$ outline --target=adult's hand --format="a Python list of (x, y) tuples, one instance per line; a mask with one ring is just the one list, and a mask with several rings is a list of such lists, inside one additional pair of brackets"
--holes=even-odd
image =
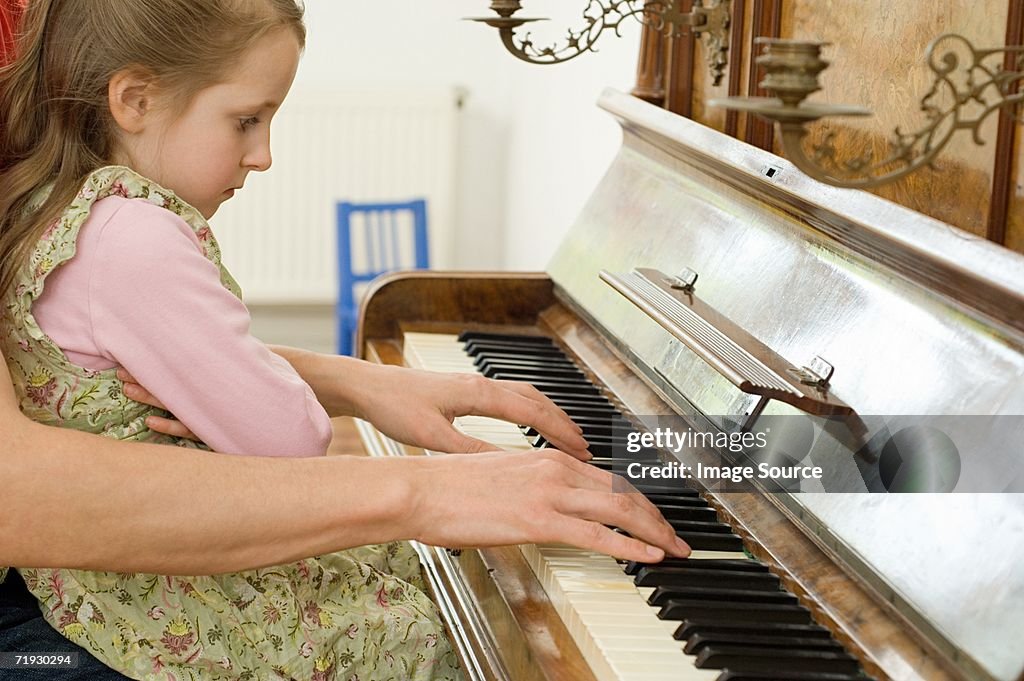
[[(166, 410), (165, 405), (144, 387), (138, 383), (136, 379), (123, 368), (118, 368), (117, 377), (124, 383), (123, 390), (126, 396), (133, 400)], [(167, 418), (151, 415), (146, 418), (146, 424), (151, 430), (168, 435), (199, 441), (198, 437), (181, 422), (173, 418)]]
[(451, 423), (456, 416), (481, 415), (532, 426), (554, 447), (578, 459), (586, 460), (591, 457), (581, 431), (562, 410), (533, 386), (521, 382), (492, 380), (477, 375), (432, 372), (360, 362), (353, 377), (352, 400), (356, 414), (393, 439), (409, 444), (440, 452), (485, 452), (497, 449), (494, 445), (460, 432)]
[[(435, 456), (419, 461), (419, 475), (413, 488), (414, 502), (408, 507), (412, 516), (408, 519), (414, 538), (428, 544), (452, 547), (489, 546), (528, 543), (566, 543), (629, 560), (655, 562), (667, 555), (686, 557), (691, 551), (654, 506), (641, 494), (634, 490), (625, 480), (551, 449), (525, 452), (484, 453), (473, 457)], [(608, 526), (622, 528), (628, 535), (611, 530)]]

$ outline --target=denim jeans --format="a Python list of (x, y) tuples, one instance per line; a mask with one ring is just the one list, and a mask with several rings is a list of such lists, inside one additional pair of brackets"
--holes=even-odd
[(78, 664), (76, 668), (29, 669), (16, 669), (0, 667), (0, 681), (128, 681), (126, 677), (105, 666), (80, 647), (63, 637), (44, 620), (35, 599), (27, 589), (21, 577), (12, 568), (0, 588), (0, 653), (78, 653)]

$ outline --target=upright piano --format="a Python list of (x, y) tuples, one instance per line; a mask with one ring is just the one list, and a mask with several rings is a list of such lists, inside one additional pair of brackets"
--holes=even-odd
[[(761, 451), (762, 461), (818, 465), (824, 475), (775, 485), (749, 476), (723, 484), (681, 478), (644, 489), (694, 548), (693, 557), (657, 565), (628, 564), (566, 546), (417, 548), (470, 678), (523, 680), (662, 679), (841, 681), (863, 678), (1024, 680), (1024, 427), (1024, 257), (868, 193), (824, 186), (799, 173), (783, 159), (610, 89), (599, 104), (622, 124), (623, 146), (543, 274), (407, 272), (376, 282), (362, 305), (357, 346), (368, 360), (531, 381), (579, 419), (599, 465), (619, 471), (629, 432), (648, 432), (658, 423), (678, 423), (698, 433), (765, 433), (770, 423), (790, 434), (786, 451)], [(644, 447), (637, 457), (647, 467), (755, 462), (759, 452), (734, 452), (709, 447)], [(458, 426), (506, 448), (543, 446), (538, 432), (467, 417)], [(376, 455), (425, 455), (359, 424), (368, 449)]]

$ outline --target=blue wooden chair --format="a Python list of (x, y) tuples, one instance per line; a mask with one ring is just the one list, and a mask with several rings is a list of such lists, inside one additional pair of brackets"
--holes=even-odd
[(399, 269), (425, 269), (429, 267), (426, 208), (426, 200), (418, 199), (405, 202), (387, 203), (366, 203), (338, 202), (337, 209), (339, 280), (339, 291), (337, 309), (339, 354), (352, 355), (354, 338), (358, 317), (358, 306), (362, 291), (371, 280), (384, 273)]

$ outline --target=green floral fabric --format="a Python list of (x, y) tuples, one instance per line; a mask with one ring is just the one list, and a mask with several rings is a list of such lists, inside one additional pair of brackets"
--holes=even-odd
[[(228, 575), (179, 577), (58, 569), (18, 569), (52, 627), (108, 665), (133, 678), (166, 681), (294, 679), (316, 681), (462, 679), (462, 675), (434, 603), (426, 596), (417, 557), (409, 543), (398, 542), (364, 547), (278, 566)], [(218, 245), (202, 215), (171, 193), (124, 167), (106, 167), (91, 174), (70, 206), (45, 232), (4, 301), (0, 346), (9, 365), (22, 411), (38, 422), (112, 437), (193, 447), (197, 444), (156, 433), (145, 427), (145, 417), (160, 411), (127, 398), (114, 370), (90, 371), (70, 363), (59, 348), (40, 330), (30, 311), (34, 300), (43, 292), (46, 276), (74, 255), (77, 235), (95, 202), (112, 195), (147, 200), (180, 216), (196, 231), (208, 259), (220, 267), (222, 285), (240, 297), (238, 286), (221, 264)], [(182, 489), (180, 503), (188, 503), (188, 491)], [(36, 205), (45, 200), (45, 191), (39, 194)]]

